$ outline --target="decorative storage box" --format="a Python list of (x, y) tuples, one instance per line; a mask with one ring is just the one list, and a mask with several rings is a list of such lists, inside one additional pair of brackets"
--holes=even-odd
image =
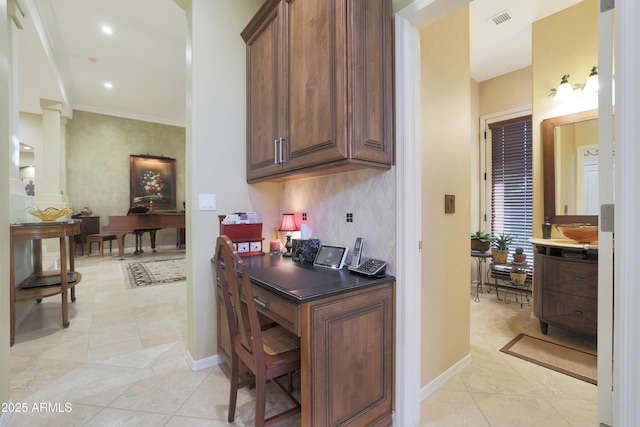
[(221, 215), (220, 222), (220, 235), (227, 235), (234, 244), (238, 252), (242, 256), (246, 256), (263, 255), (262, 246), (262, 242), (264, 239), (262, 236), (262, 223), (246, 224), (223, 224), (221, 220), (225, 217)]

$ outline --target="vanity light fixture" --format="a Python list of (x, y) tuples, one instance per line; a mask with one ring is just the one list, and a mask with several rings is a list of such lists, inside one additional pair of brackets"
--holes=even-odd
[(598, 92), (598, 71), (597, 66), (592, 67), (592, 68), (588, 78), (584, 85), (578, 84), (571, 85), (567, 79), (571, 76), (567, 74), (562, 76), (560, 84), (557, 89), (551, 89), (549, 96), (553, 96), (555, 100), (559, 100), (560, 101), (569, 99), (575, 96), (577, 90), (581, 90), (584, 94), (592, 94)]
[(287, 238), (285, 246), (286, 250), (282, 257), (291, 257), (292, 255), (291, 248), (292, 250), (291, 237), (291, 231), (300, 231), (300, 228), (296, 221), (293, 213), (284, 213), (282, 216), (282, 220), (278, 231), (283, 231), (287, 232)]
[(567, 74), (562, 77), (560, 84), (555, 92), (554, 99), (557, 100), (566, 100), (571, 98), (577, 94), (574, 89), (568, 81), (569, 75)]
[(591, 71), (589, 76), (587, 79), (583, 89), (583, 92), (588, 94), (595, 93), (597, 92), (599, 87), (598, 82), (598, 73), (597, 66), (594, 66)]

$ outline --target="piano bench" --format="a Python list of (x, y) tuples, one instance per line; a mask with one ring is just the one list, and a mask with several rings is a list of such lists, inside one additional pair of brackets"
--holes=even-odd
[(111, 234), (99, 233), (101, 234), (93, 234), (87, 236), (87, 245), (88, 247), (87, 256), (90, 256), (92, 247), (92, 243), (98, 243), (99, 247), (100, 255), (103, 256), (104, 254), (104, 243), (109, 240), (109, 252), (111, 255), (112, 249), (112, 241), (117, 239), (115, 235)]

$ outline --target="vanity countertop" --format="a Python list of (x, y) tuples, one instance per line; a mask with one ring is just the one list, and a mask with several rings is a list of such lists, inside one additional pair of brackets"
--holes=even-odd
[(528, 241), (534, 245), (543, 246), (548, 246), (564, 248), (580, 249), (589, 250), (597, 250), (599, 245), (595, 244), (589, 244), (579, 243), (573, 240), (569, 239), (550, 239), (532, 238)]

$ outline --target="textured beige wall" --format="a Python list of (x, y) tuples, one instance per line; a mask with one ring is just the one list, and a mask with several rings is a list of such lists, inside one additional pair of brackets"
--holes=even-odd
[[(180, 211), (185, 198), (185, 132), (184, 128), (75, 110), (73, 118), (69, 120), (66, 126), (67, 182), (67, 191), (71, 206), (76, 214), (87, 205), (100, 219), (101, 226), (107, 225), (109, 215), (125, 215), (130, 207), (130, 155), (150, 155), (170, 157), (176, 159), (176, 197), (177, 207)], [(160, 230), (157, 235), (157, 246), (176, 244), (176, 230)], [(125, 239), (127, 246), (133, 246), (135, 240), (131, 236)], [(148, 235), (145, 235), (144, 245), (148, 245)]]
[(532, 87), (532, 67), (527, 67), (481, 82), (479, 86), (480, 101), (479, 108), (479, 117), (501, 112), (524, 106), (531, 105)]
[[(422, 109), (422, 173), (423, 251), (422, 298), (421, 385), (425, 385), (470, 353), (469, 269), (459, 267), (462, 255), (466, 266), (469, 251), (470, 183), (471, 144), (475, 144), (471, 136), (471, 95), (469, 63), (469, 28), (468, 5), (421, 31)], [(455, 195), (455, 214), (444, 214), (444, 194)]]
[(534, 194), (534, 214), (533, 218), (534, 230), (534, 237), (541, 237), (542, 232), (540, 225), (544, 220), (544, 194), (542, 158), (542, 146), (539, 129), (543, 119), (597, 108), (597, 94), (589, 95), (580, 94), (571, 100), (565, 101), (557, 101), (548, 96), (551, 88), (556, 88), (563, 74), (570, 74), (569, 82), (584, 84), (592, 67), (598, 63), (598, 42), (597, 38), (598, 0), (585, 0), (576, 5), (534, 23), (532, 31), (532, 83), (534, 170), (533, 190)]

